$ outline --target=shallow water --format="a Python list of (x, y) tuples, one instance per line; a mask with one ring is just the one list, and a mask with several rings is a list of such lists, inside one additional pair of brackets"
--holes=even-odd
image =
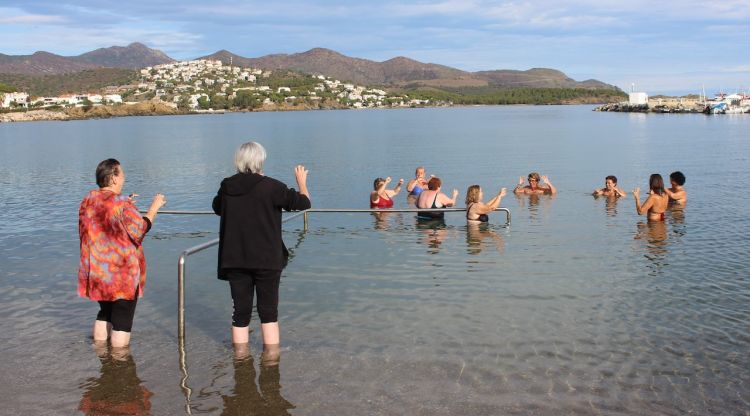
[[(744, 260), (748, 252), (747, 196), (750, 117), (592, 113), (589, 107), (490, 107), (384, 111), (332, 111), (140, 118), (0, 125), (0, 197), (4, 214), (0, 223), (0, 353), (0, 390), (7, 413), (71, 414), (105, 403), (111, 412), (127, 405), (132, 413), (173, 414), (231, 414), (256, 411), (261, 414), (742, 414), (750, 410), (750, 317), (750, 268)], [(417, 164), (443, 179), (445, 191), (480, 183), (488, 196), (502, 185), (511, 189), (520, 176), (537, 169), (560, 189), (557, 198), (506, 197), (501, 205), (512, 211), (512, 226), (504, 227), (502, 213), (491, 214), (490, 226), (468, 227), (461, 213), (447, 214), (445, 225), (430, 228), (416, 222), (413, 214), (311, 214), (309, 230), (303, 232), (301, 218), (285, 223), (284, 239), (295, 255), (283, 275), (281, 297), (282, 356), (279, 367), (263, 367), (257, 319), (253, 318), (252, 360), (234, 362), (229, 336), (231, 302), (226, 284), (215, 279), (215, 248), (192, 256), (188, 264), (187, 303), (186, 388), (182, 389), (176, 337), (176, 260), (182, 250), (216, 237), (218, 222), (214, 216), (159, 216), (145, 244), (150, 273), (145, 295), (138, 303), (130, 358), (99, 358), (91, 345), (90, 326), (98, 307), (76, 296), (78, 202), (93, 185), (94, 167), (107, 156), (121, 159), (127, 172), (126, 193), (137, 192), (145, 208), (154, 192), (165, 192), (169, 209), (208, 210), (220, 180), (230, 174), (233, 149), (252, 137), (268, 148), (267, 174), (292, 184), (292, 166), (303, 162), (310, 170), (310, 188), (315, 208), (364, 208), (375, 176), (409, 179)], [(649, 173), (685, 172), (690, 198), (686, 211), (669, 213), (664, 224), (649, 224), (636, 215), (631, 196), (614, 202), (588, 195), (609, 174), (616, 174), (623, 189), (646, 188)], [(396, 207), (407, 207), (405, 196), (398, 195)]]

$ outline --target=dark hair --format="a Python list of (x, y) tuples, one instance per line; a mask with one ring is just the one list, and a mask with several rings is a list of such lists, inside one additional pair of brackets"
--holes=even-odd
[(385, 180), (385, 179), (379, 177), (375, 179), (373, 184), (374, 188), (374, 190), (378, 190), (379, 186), (386, 181)]
[(681, 186), (685, 183), (686, 179), (684, 174), (680, 171), (676, 171), (670, 174), (670, 180)]
[(649, 185), (651, 190), (659, 195), (663, 195), (665, 192), (663, 179), (660, 174), (650, 174)]
[(120, 171), (120, 162), (115, 159), (111, 158), (102, 161), (98, 165), (96, 169), (96, 182), (99, 187), (102, 188), (109, 186), (111, 182), (113, 176), (119, 175)]
[(610, 176), (606, 176), (605, 181), (607, 180), (611, 180), (614, 184), (617, 184), (617, 180), (616, 176), (612, 175), (608, 175)]
[(431, 190), (436, 190), (441, 187), (442, 182), (441, 181), (438, 177), (432, 177), (428, 182), (428, 189)]

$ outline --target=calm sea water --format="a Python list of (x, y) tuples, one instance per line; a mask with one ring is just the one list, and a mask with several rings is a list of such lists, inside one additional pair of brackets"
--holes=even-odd
[[(0, 125), (0, 300), (0, 395), (7, 414), (73, 414), (100, 410), (166, 414), (689, 414), (746, 414), (750, 409), (750, 276), (747, 207), (750, 202), (750, 117), (592, 113), (591, 107), (560, 106), (270, 113), (135, 118)], [(187, 391), (181, 385), (176, 336), (176, 261), (182, 250), (217, 237), (218, 220), (212, 216), (159, 216), (145, 243), (150, 274), (144, 298), (138, 303), (130, 358), (99, 358), (91, 345), (90, 328), (98, 306), (76, 296), (78, 203), (94, 183), (94, 168), (101, 159), (117, 157), (128, 173), (125, 193), (138, 192), (144, 208), (155, 191), (167, 194), (169, 210), (207, 210), (222, 178), (232, 174), (232, 154), (239, 144), (252, 138), (263, 143), (269, 154), (265, 173), (292, 185), (294, 164), (306, 164), (315, 208), (365, 208), (374, 177), (410, 178), (417, 164), (443, 179), (444, 190), (459, 189), (462, 200), (468, 185), (480, 184), (488, 195), (534, 170), (549, 176), (560, 195), (535, 199), (507, 196), (501, 205), (512, 210), (512, 226), (504, 227), (502, 213), (491, 214), (489, 227), (468, 228), (461, 213), (448, 214), (444, 227), (432, 228), (418, 225), (413, 214), (311, 214), (309, 231), (303, 231), (301, 219), (285, 223), (284, 238), (295, 254), (281, 281), (282, 356), (279, 367), (261, 366), (257, 317), (253, 317), (252, 361), (234, 362), (229, 335), (231, 301), (227, 285), (215, 279), (215, 248), (189, 258), (187, 285)], [(651, 225), (636, 215), (631, 195), (617, 202), (593, 199), (589, 193), (613, 173), (623, 188), (646, 187), (649, 173), (685, 172), (690, 199), (686, 211), (669, 213), (665, 224)], [(405, 195), (398, 195), (396, 207), (407, 207)]]

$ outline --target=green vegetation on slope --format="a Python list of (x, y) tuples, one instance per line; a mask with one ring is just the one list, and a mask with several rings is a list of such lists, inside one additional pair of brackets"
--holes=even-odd
[(113, 85), (126, 85), (138, 79), (139, 73), (135, 70), (112, 68), (99, 68), (101, 69), (88, 70), (72, 73), (56, 75), (32, 76), (28, 75), (0, 73), (0, 83), (13, 85), (16, 90), (26, 92), (33, 96), (55, 96), (66, 93), (93, 92), (105, 87)]
[(470, 105), (474, 104), (487, 105), (518, 104), (560, 104), (584, 102), (589, 103), (619, 101), (628, 95), (619, 90), (605, 89), (564, 88), (513, 88), (513, 89), (488, 86), (486, 87), (434, 88), (424, 88), (412, 89), (406, 88), (403, 92), (408, 94), (410, 98), (439, 101), (449, 101), (459, 105)]
[(16, 90), (16, 89), (8, 85), (6, 85), (2, 83), (0, 83), (0, 93), (6, 93), (15, 92)]

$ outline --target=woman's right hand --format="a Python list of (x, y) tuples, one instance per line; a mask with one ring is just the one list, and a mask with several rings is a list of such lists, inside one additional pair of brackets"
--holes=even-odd
[(303, 165), (297, 165), (294, 171), (296, 180), (300, 189), (306, 182), (307, 176), (309, 172)]
[(158, 210), (163, 207), (166, 203), (166, 198), (163, 194), (159, 193), (156, 193), (152, 201), (151, 208), (157, 210)]
[(520, 186), (518, 187), (523, 186), (524, 182), (524, 177), (522, 176), (519, 177), (518, 186)]
[(633, 189), (632, 194), (637, 197), (640, 196), (640, 187), (637, 187)]

